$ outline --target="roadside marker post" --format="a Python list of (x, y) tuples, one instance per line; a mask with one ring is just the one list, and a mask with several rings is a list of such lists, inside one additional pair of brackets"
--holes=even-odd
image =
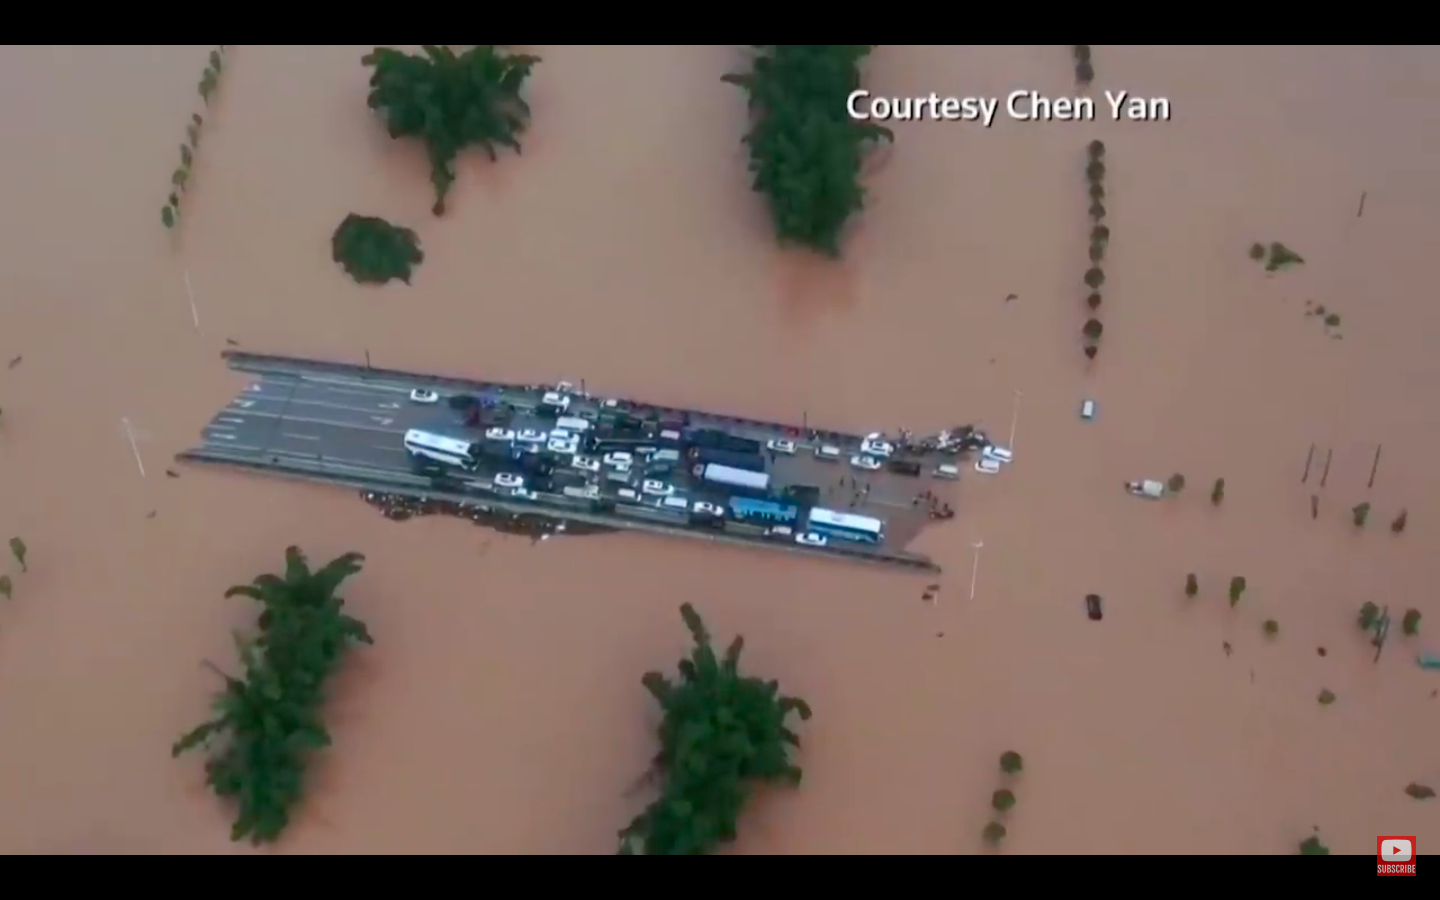
[(133, 429), (128, 418), (122, 417), (121, 422), (142, 478), (146, 477), (145, 470)]

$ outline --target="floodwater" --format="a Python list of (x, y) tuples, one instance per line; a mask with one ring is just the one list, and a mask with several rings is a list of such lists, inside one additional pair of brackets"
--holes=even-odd
[[(1336, 853), (1368, 853), (1377, 834), (1435, 833), (1438, 807), (1405, 797), (1407, 782), (1440, 782), (1440, 675), (1413, 664), (1419, 649), (1438, 650), (1440, 485), (1425, 460), (1440, 432), (1440, 308), (1429, 294), (1440, 194), (1431, 159), (1440, 124), (1428, 111), (1440, 67), (1434, 48), (1095, 47), (1096, 87), (1171, 99), (1170, 123), (905, 123), (870, 178), (871, 204), (838, 266), (779, 255), (743, 167), (744, 98), (718, 76), (739, 64), (735, 47), (540, 47), (524, 156), (465, 161), (446, 218), (437, 220), (419, 148), (390, 141), (365, 108), (364, 47), (234, 47), (206, 125), (181, 228), (167, 236), (158, 219), (207, 48), (11, 47), (0, 52), (8, 162), (0, 178), (0, 357), (24, 361), (0, 373), (0, 531), (25, 537), (31, 561), (0, 613), (0, 853), (252, 853), (228, 842), (229, 814), (203, 788), (200, 758), (171, 761), (169, 743), (203, 716), (216, 683), (200, 660), (232, 661), (230, 631), (254, 615), (223, 588), (279, 566), (285, 544), (299, 543), (317, 563), (351, 548), (369, 556), (346, 595), (377, 637), (336, 687), (333, 749), (318, 768), (313, 796), (279, 853), (606, 853), (639, 805), (655, 714), (638, 678), (684, 651), (678, 604), (693, 601), (722, 640), (744, 632), (749, 666), (811, 701), (800, 791), (763, 795), (744, 821), (737, 853), (977, 853), (1002, 750), (1024, 754), (1007, 853), (1291, 853), (1315, 826)], [(1006, 434), (1019, 398), (1015, 464), (997, 479), (967, 478), (955, 521), (929, 529), (917, 543), (948, 569), (937, 603), (922, 602), (923, 578), (623, 534), (533, 544), (443, 520), (388, 523), (346, 492), (169, 465), (238, 384), (217, 358), (228, 337), (244, 347), (507, 380), (586, 379), (593, 390), (853, 430), (978, 422)], [(891, 47), (874, 54), (868, 83), (881, 95), (1070, 92), (1067, 47)], [(415, 226), (428, 255), (411, 288), (357, 289), (329, 261), (328, 235), (351, 210)], [(1088, 369), (1080, 352), (1086, 242), (1084, 144), (1096, 136), (1108, 143), (1110, 251), (1101, 355)], [(1393, 637), (1378, 664), (1353, 618), (1365, 600), (1426, 613), (1419, 638)], [(1252, 241), (1281, 241), (1305, 255), (1304, 267), (1269, 278), (1245, 254)], [(1120, 483), (1180, 471), (1191, 487), (1176, 503), (1134, 501)], [(1334, 458), (1325, 488), (1300, 479), (1310, 444)], [(1303, 313), (1307, 300), (1342, 315), (1341, 340)], [(1364, 500), (1375, 510), (1363, 533), (1350, 526), (1347, 509)], [(1232, 574), (1250, 585), (1236, 609), (1223, 596)], [(1102, 593), (1106, 618), (1089, 622), (1081, 599)], [(137, 434), (144, 478), (124, 437), (122, 416)], [(1377, 442), (1385, 446), (1374, 488), (1365, 487)], [(1077, 420), (1084, 397), (1099, 401), (1098, 421)], [(1185, 572), (1198, 573), (1202, 596), (1182, 597)], [(1227, 479), (1223, 507), (1206, 499), (1214, 478)], [(1386, 527), (1402, 507), (1411, 511), (1406, 534)], [(972, 542), (983, 542), (972, 600)]]

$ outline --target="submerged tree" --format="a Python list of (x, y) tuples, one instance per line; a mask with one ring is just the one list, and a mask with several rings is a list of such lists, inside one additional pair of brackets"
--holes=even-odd
[(1228, 592), (1230, 605), (1233, 607), (1237, 605), (1247, 588), (1247, 580), (1242, 576), (1233, 576), (1230, 581)]
[(1357, 620), (1358, 627), (1365, 631), (1370, 631), (1374, 629), (1381, 616), (1381, 610), (1375, 603), (1366, 601), (1360, 609)]
[(1218, 506), (1223, 502), (1225, 494), (1225, 478), (1217, 478), (1212, 488), (1211, 501), (1213, 505)]
[(339, 224), (332, 237), (332, 257), (358, 283), (384, 284), (395, 278), (409, 285), (413, 267), (424, 261), (415, 232), (410, 229), (393, 225), (378, 217), (367, 217), (352, 213)]
[(860, 65), (874, 45), (751, 45), (755, 55), (749, 72), (726, 74), (722, 80), (746, 89), (752, 125), (742, 141), (748, 146), (753, 190), (765, 194), (778, 241), (814, 249), (832, 257), (839, 257), (842, 231), (850, 216), (863, 210), (865, 193), (859, 179), (863, 159), (879, 142), (893, 140), (893, 132), (879, 125), (853, 119), (847, 111), (847, 98), (861, 86)]
[(364, 558), (354, 553), (344, 554), (313, 573), (298, 547), (287, 548), (285, 575), (261, 574), (249, 584), (231, 587), (224, 596), (246, 596), (261, 603), (257, 634), (237, 638), (242, 670), (239, 676), (229, 675), (210, 665), (225, 681), (225, 688), (215, 699), (215, 717), (181, 737), (172, 748), (172, 757), (216, 742), (205, 765), (208, 783), (216, 796), (236, 802), (239, 811), (231, 832), (232, 840), (250, 839), (254, 844), (275, 841), (289, 824), (291, 810), (301, 797), (309, 755), (331, 743), (320, 714), (324, 700), (323, 688), (355, 644), (373, 642), (364, 624), (343, 612), (344, 601), (335, 594), (344, 580), (359, 571)]
[(1093, 290), (1097, 290), (1105, 283), (1105, 276), (1103, 270), (1097, 267), (1093, 267), (1084, 274), (1084, 283)]
[(1418, 634), (1420, 622), (1422, 618), (1422, 614), (1417, 609), (1411, 608), (1407, 610), (1402, 619), (1401, 625), (1402, 633), (1407, 636), (1414, 636)]
[(1186, 577), (1184, 592), (1187, 598), (1194, 598), (1198, 593), (1198, 581), (1197, 576), (1193, 573), (1189, 573)]
[(1092, 342), (1098, 341), (1103, 334), (1103, 324), (1097, 319), (1091, 318), (1086, 321), (1082, 327), (1082, 333), (1085, 338)]
[(652, 765), (664, 781), (660, 796), (620, 833), (622, 855), (703, 855), (734, 839), (739, 817), (756, 783), (800, 784), (803, 771), (791, 761), (790, 750), (799, 747), (799, 738), (786, 724), (791, 712), (808, 721), (812, 711), (803, 700), (779, 694), (778, 682), (739, 674), (743, 638), (737, 636), (721, 658), (715, 653), (710, 636), (697, 612), (687, 602), (680, 611), (695, 644), (689, 656), (679, 662), (679, 681), (672, 681), (659, 672), (647, 672), (641, 681), (660, 705), (664, 719), (658, 731), (661, 748)]
[(1024, 765), (1022, 756), (1017, 751), (1005, 751), (1000, 758), (1000, 768), (1002, 772), (1007, 775), (1016, 775), (1023, 771)]
[(1366, 524), (1371, 507), (1370, 502), (1363, 502), (1352, 508), (1352, 521), (1355, 527), (1359, 528), (1363, 528)]
[(378, 48), (361, 59), (364, 65), (372, 68), (367, 106), (383, 115), (391, 138), (416, 137), (426, 144), (436, 196), (433, 213), (443, 216), (446, 196), (455, 179), (455, 160), (464, 149), (477, 146), (495, 161), (498, 147), (521, 151), (520, 137), (530, 122), (530, 107), (520, 95), (539, 57), (508, 52), (495, 45), (476, 45), (459, 54), (444, 46), (424, 45), (422, 54), (411, 55), (391, 48)]

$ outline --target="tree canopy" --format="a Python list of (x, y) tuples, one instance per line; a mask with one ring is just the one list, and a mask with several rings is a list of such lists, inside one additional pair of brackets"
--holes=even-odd
[(390, 48), (377, 48), (362, 58), (363, 65), (372, 68), (367, 105), (384, 117), (391, 138), (418, 138), (426, 144), (436, 196), (433, 213), (444, 214), (445, 198), (455, 179), (455, 160), (461, 151), (472, 146), (482, 149), (493, 162), (497, 157), (497, 146), (521, 151), (520, 137), (530, 121), (530, 108), (521, 95), (526, 81), (540, 57), (509, 53), (496, 45), (477, 45), (458, 54), (445, 46), (425, 45), (421, 54), (412, 55)]
[(893, 132), (879, 125), (850, 118), (846, 98), (861, 85), (859, 65), (874, 45), (751, 45), (755, 53), (750, 72), (726, 74), (722, 80), (746, 89), (752, 124), (743, 141), (748, 146), (754, 191), (765, 194), (779, 242), (804, 246), (839, 257), (842, 230), (851, 215), (863, 209), (865, 192), (858, 179), (865, 156), (880, 140), (893, 140)]
[(351, 213), (339, 225), (332, 236), (332, 257), (358, 283), (383, 284), (395, 278), (409, 285), (413, 268), (424, 260), (415, 231), (394, 225), (378, 217), (367, 217)]
[(343, 612), (344, 601), (335, 594), (344, 580), (361, 570), (363, 556), (348, 552), (313, 572), (298, 547), (287, 547), (285, 574), (260, 574), (251, 583), (230, 588), (225, 597), (246, 596), (262, 606), (255, 633), (236, 635), (242, 673), (233, 677), (206, 663), (224, 679), (225, 688), (214, 700), (215, 717), (182, 736), (172, 747), (172, 757), (201, 746), (211, 751), (205, 767), (208, 783), (216, 796), (236, 802), (239, 810), (231, 832), (232, 840), (250, 839), (255, 844), (275, 841), (289, 824), (291, 810), (301, 797), (309, 755), (331, 743), (321, 716), (325, 683), (337, 671), (349, 649), (357, 643), (373, 643), (364, 624)]
[(807, 721), (812, 713), (804, 700), (779, 694), (778, 682), (739, 674), (743, 638), (737, 636), (721, 658), (715, 653), (709, 633), (692, 605), (684, 604), (680, 612), (695, 644), (689, 656), (678, 663), (678, 683), (657, 672), (646, 673), (641, 682), (659, 703), (664, 717), (658, 731), (661, 748), (653, 764), (664, 780), (660, 796), (621, 832), (621, 855), (703, 855), (736, 838), (737, 821), (756, 783), (800, 784), (803, 771), (790, 760), (791, 748), (799, 748), (799, 738), (785, 723), (792, 712)]

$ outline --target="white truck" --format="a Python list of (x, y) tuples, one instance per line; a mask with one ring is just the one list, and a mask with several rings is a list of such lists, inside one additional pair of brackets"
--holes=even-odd
[(1150, 499), (1159, 499), (1164, 497), (1167, 492), (1165, 484), (1159, 481), (1148, 480), (1131, 481), (1126, 483), (1126, 487), (1129, 493), (1135, 496)]

